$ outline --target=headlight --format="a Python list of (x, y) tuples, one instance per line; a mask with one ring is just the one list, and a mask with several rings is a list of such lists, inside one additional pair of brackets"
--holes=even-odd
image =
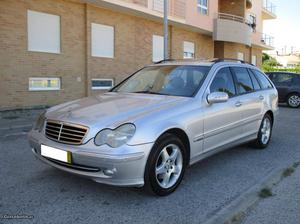
[(113, 130), (109, 129), (105, 129), (101, 131), (95, 136), (94, 141), (95, 145), (99, 145), (98, 146), (106, 144), (114, 148), (115, 148), (127, 143), (133, 136), (135, 132), (136, 127), (132, 124), (124, 124)]
[(43, 128), (45, 120), (45, 117), (46, 111), (41, 114), (40, 115), (36, 121), (33, 127), (34, 130), (37, 130), (41, 132)]

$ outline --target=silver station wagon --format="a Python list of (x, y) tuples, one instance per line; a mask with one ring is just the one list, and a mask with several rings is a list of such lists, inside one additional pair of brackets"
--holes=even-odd
[(257, 148), (266, 148), (271, 138), (273, 124), (278, 108), (278, 94), (271, 81), (255, 66), (239, 61), (220, 59), (215, 59), (211, 61), (162, 61), (153, 65), (147, 66), (135, 73), (106, 93), (77, 100), (52, 107), (40, 116), (29, 134), (29, 140), (33, 153), (41, 160), (52, 166), (67, 172), (87, 177), (97, 182), (111, 185), (143, 187), (149, 191), (158, 195), (168, 195), (176, 189), (182, 180), (187, 167), (192, 164), (220, 151), (248, 141)]

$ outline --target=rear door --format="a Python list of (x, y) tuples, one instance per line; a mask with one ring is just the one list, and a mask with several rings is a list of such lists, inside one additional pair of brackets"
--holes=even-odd
[(249, 70), (245, 67), (231, 67), (234, 74), (238, 93), (240, 95), (240, 99), (242, 112), (242, 116), (243, 124), (242, 131), (245, 137), (249, 136), (255, 133), (257, 133), (261, 119), (263, 111), (264, 95), (259, 91), (260, 87), (258, 81), (250, 74)]

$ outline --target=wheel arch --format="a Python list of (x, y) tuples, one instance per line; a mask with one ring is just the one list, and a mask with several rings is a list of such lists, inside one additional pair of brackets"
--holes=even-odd
[(300, 95), (300, 92), (295, 90), (290, 92), (286, 95), (285, 100), (287, 101), (290, 95), (291, 96), (293, 94), (295, 94)]
[(187, 160), (186, 165), (188, 165), (190, 161), (190, 141), (188, 136), (185, 131), (179, 128), (172, 128), (163, 132), (158, 138), (158, 139), (165, 134), (170, 134), (174, 135), (180, 139), (184, 145), (186, 149), (187, 156)]
[(264, 114), (266, 114), (270, 115), (270, 116), (272, 120), (272, 124), (274, 124), (274, 115), (273, 111), (269, 110)]

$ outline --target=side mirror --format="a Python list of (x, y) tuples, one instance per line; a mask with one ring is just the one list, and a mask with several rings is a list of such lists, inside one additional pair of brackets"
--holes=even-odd
[(220, 103), (228, 101), (229, 97), (227, 93), (223, 92), (214, 92), (212, 93), (207, 96), (207, 100), (209, 104)]

